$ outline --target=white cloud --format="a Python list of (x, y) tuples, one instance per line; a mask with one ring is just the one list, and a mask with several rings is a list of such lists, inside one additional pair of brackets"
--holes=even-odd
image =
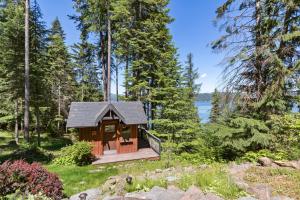
[(208, 75), (205, 73), (203, 74), (202, 75), (201, 73), (200, 78), (204, 78)]

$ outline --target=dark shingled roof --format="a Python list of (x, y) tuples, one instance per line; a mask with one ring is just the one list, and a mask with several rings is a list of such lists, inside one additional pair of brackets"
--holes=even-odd
[(131, 124), (147, 124), (147, 118), (144, 111), (142, 103), (138, 101), (130, 102), (117, 102), (72, 102), (67, 123), (68, 128), (74, 127), (72, 128), (87, 127), (96, 127), (99, 121), (101, 121), (106, 114), (110, 111), (113, 111), (123, 123), (130, 125)]

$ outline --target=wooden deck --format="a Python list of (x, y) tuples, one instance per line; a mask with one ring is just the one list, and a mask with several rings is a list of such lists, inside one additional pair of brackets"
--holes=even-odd
[(143, 159), (152, 160), (156, 160), (160, 158), (159, 154), (158, 154), (153, 150), (150, 148), (141, 148), (143, 149), (139, 149), (137, 152), (129, 153), (118, 154), (116, 153), (111, 151), (106, 153), (106, 151), (103, 156), (102, 156), (97, 160), (92, 163), (93, 165), (109, 163), (121, 162), (126, 161)]

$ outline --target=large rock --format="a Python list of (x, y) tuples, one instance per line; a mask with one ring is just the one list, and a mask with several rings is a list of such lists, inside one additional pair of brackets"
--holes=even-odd
[(203, 192), (198, 188), (194, 186), (191, 186), (185, 193), (181, 199), (182, 200), (200, 200), (205, 198), (205, 196)]
[(102, 200), (124, 200), (124, 197), (120, 196), (115, 196), (111, 197), (106, 197)]
[(224, 199), (212, 193), (208, 193), (205, 195), (205, 199), (202, 200), (224, 200)]
[(270, 199), (272, 200), (295, 200), (286, 196), (275, 196)]
[(265, 184), (257, 184), (248, 188), (247, 192), (251, 194), (255, 194), (253, 195), (260, 200), (271, 200), (271, 196), (272, 192), (271, 191), (271, 187)]
[(258, 200), (256, 198), (249, 196), (245, 197), (242, 197), (237, 200)]
[(258, 163), (263, 166), (266, 167), (267, 167), (271, 166), (273, 162), (270, 158), (266, 157), (262, 157), (258, 159)]
[(79, 196), (82, 195), (86, 196), (86, 200), (101, 200), (100, 196), (101, 194), (101, 190), (98, 188), (94, 188), (92, 189), (91, 189), (81, 192), (70, 197), (70, 200), (80, 200)]
[(125, 199), (127, 200), (131, 199), (146, 200), (179, 200), (183, 197), (184, 193), (184, 192), (178, 189), (173, 187), (167, 189), (155, 186), (148, 192), (139, 192), (129, 193), (125, 195)]
[(285, 161), (287, 162), (283, 161), (274, 161), (274, 163), (282, 167), (287, 167), (296, 169), (300, 169), (300, 161)]
[(126, 183), (126, 179), (127, 175), (124, 175), (120, 176), (115, 176), (109, 177), (107, 181), (102, 185), (102, 189), (103, 193), (108, 194), (114, 194), (120, 196), (124, 195), (126, 193), (125, 191)]

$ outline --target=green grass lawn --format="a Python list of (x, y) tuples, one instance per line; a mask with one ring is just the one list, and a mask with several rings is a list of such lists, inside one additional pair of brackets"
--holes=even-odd
[(80, 167), (76, 166), (63, 166), (45, 165), (45, 166), (49, 171), (54, 173), (58, 175), (63, 184), (64, 192), (67, 196), (70, 196), (79, 192), (92, 188), (100, 187), (107, 179), (108, 177), (113, 176), (119, 174), (118, 169), (110, 166), (100, 167), (102, 166), (92, 166), (92, 165)]

